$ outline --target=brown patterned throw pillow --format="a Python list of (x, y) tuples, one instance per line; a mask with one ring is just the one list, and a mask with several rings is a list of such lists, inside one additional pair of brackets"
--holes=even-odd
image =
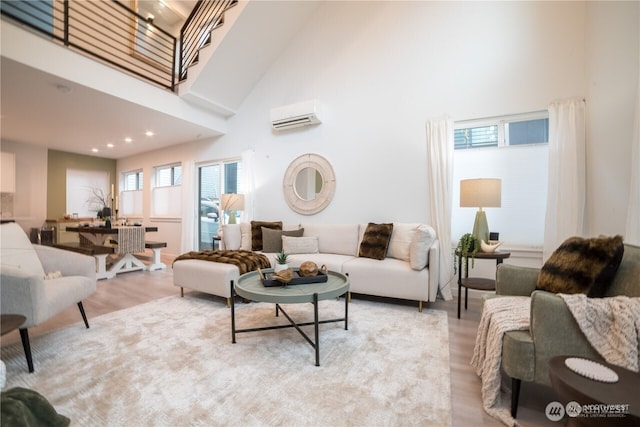
[(251, 221), (251, 249), (254, 251), (261, 251), (263, 247), (262, 227), (270, 228), (271, 229), (282, 230), (282, 222), (280, 221), (275, 222), (259, 221)]
[(553, 253), (543, 266), (539, 275), (536, 289), (540, 289), (555, 293), (564, 293), (568, 294), (583, 293), (590, 297), (600, 297), (604, 296), (621, 262), (624, 250), (623, 239), (620, 235), (613, 237), (606, 237), (590, 238), (572, 237), (564, 241)]
[(383, 260), (385, 257), (393, 229), (393, 223), (378, 224), (372, 223), (368, 223), (368, 224), (361, 242), (359, 250), (359, 256), (379, 260)]

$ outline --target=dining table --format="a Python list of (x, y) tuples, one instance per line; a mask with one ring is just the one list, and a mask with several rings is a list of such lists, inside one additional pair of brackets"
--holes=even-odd
[(66, 227), (66, 231), (71, 232), (78, 232), (81, 245), (84, 244), (100, 247), (113, 247), (113, 251), (116, 257), (113, 263), (107, 268), (107, 258), (109, 254), (99, 254), (95, 255), (97, 262), (97, 279), (112, 278), (117, 274), (134, 271), (144, 270), (148, 267), (134, 255), (137, 253), (141, 253), (145, 251), (145, 233), (150, 232), (157, 232), (158, 228), (154, 226), (116, 226), (110, 227), (87, 225)]

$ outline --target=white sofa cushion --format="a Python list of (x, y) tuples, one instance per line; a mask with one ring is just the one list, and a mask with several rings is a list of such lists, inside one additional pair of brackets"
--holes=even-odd
[(251, 228), (251, 223), (247, 222), (247, 223), (240, 223), (241, 235), (241, 241), (240, 250), (246, 250), (250, 252), (252, 243)]
[(32, 244), (23, 229), (17, 223), (8, 223), (0, 225), (0, 258), (2, 265), (19, 269), (44, 279), (45, 273), (42, 264)]
[(195, 259), (184, 259), (173, 264), (173, 277), (174, 285), (228, 298), (231, 296), (230, 285), (231, 281), (237, 283), (239, 276), (239, 271), (236, 265), (212, 262)]
[(412, 269), (417, 270), (421, 270), (427, 266), (428, 260), (429, 249), (436, 239), (436, 232), (432, 227), (425, 225), (419, 225), (417, 228), (412, 238), (410, 249), (410, 264)]
[(356, 257), (345, 255), (319, 253), (314, 254), (297, 254), (289, 256), (288, 261), (289, 268), (298, 268), (304, 261), (311, 261), (317, 264), (319, 268), (325, 265), (329, 271), (342, 272), (344, 264), (354, 259)]
[(414, 271), (407, 262), (392, 258), (381, 260), (357, 257), (344, 263), (342, 272), (350, 277), (350, 292), (381, 296), (390, 296), (394, 298), (412, 299), (425, 301), (429, 301), (429, 269)]
[(241, 228), (240, 224), (223, 224), (220, 228), (219, 234), (223, 242), (224, 249), (229, 250), (236, 250), (240, 249), (242, 236), (241, 232)]
[(393, 229), (386, 256), (409, 262), (410, 260), (410, 246), (417, 229), (420, 224), (416, 223), (394, 223)]
[(301, 226), (305, 228), (304, 236), (313, 236), (318, 237), (319, 253), (326, 253), (357, 256), (359, 245), (359, 224), (302, 224)]

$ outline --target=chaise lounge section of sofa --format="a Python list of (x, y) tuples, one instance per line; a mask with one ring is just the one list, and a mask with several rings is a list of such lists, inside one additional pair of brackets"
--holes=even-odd
[[(288, 267), (296, 268), (306, 261), (313, 261), (319, 266), (325, 265), (330, 270), (348, 275), (350, 282), (350, 292), (361, 294), (417, 301), (420, 312), (424, 302), (435, 302), (438, 286), (439, 248), (435, 230), (427, 225), (416, 223), (394, 223), (386, 251), (381, 260), (362, 255), (361, 244), (370, 224), (283, 224), (279, 222), (252, 221), (252, 223), (230, 224), (221, 227), (221, 248), (229, 250), (249, 250), (265, 254), (274, 266), (276, 253), (283, 249), (289, 256)], [(183, 259), (173, 263), (174, 285), (181, 288), (181, 292), (186, 288), (227, 298), (231, 297), (229, 284), (239, 279), (239, 269), (233, 265), (194, 259)]]

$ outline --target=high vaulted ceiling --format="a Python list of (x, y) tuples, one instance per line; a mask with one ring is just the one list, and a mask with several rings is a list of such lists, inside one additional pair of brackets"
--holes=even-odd
[[(238, 15), (236, 21), (225, 20), (226, 34), (223, 40), (218, 40), (208, 61), (189, 73), (189, 87), (179, 95), (144, 82), (70, 51), (3, 19), (1, 23), (0, 102), (1, 123), (0, 128), (2, 141), (25, 143), (62, 151), (118, 159), (165, 147), (222, 135), (226, 132), (226, 119), (233, 114), (260, 78), (316, 8), (320, 2), (281, 2), (249, 1), (231, 9)], [(223, 86), (198, 83), (214, 81)], [(238, 75), (238, 69), (252, 72)], [(146, 131), (153, 132), (153, 136), (145, 136)], [(127, 137), (133, 141), (124, 142)]]

